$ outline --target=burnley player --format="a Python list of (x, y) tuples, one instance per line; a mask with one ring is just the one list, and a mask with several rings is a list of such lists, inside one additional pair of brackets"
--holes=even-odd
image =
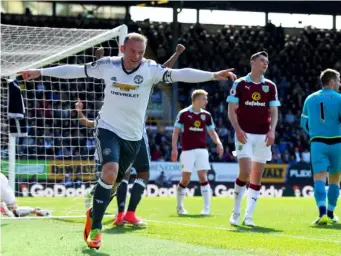
[[(64, 65), (55, 67), (24, 71), (22, 75), (25, 80), (46, 76), (67, 79), (71, 79), (91, 77), (105, 80), (104, 101), (100, 112), (95, 134), (99, 157), (102, 167), (101, 176), (97, 183), (94, 195), (93, 207), (88, 210), (83, 235), (88, 247), (99, 249), (102, 241), (102, 220), (107, 207), (110, 201), (111, 191), (117, 187), (122, 180), (127, 170), (129, 170), (139, 151), (142, 140), (147, 106), (154, 85), (160, 82), (169, 83), (179, 82), (196, 83), (217, 80), (234, 80), (236, 76), (231, 72), (233, 68), (216, 72), (208, 72), (189, 68), (179, 69), (170, 69), (144, 57), (147, 45), (147, 40), (143, 35), (136, 33), (129, 33), (120, 47), (123, 57), (113, 57), (103, 58), (94, 62), (81, 65)], [(141, 186), (146, 187), (145, 183), (140, 180)]]
[(262, 175), (264, 170), (264, 166), (267, 161), (271, 160), (271, 146), (274, 142), (275, 138), (275, 131), (278, 119), (278, 107), (280, 104), (278, 98), (276, 85), (271, 81), (263, 77), (268, 67), (268, 54), (263, 51), (251, 56), (251, 73), (235, 81), (227, 99), (228, 104), (228, 116), (236, 133), (235, 144), (237, 156), (239, 164), (239, 174), (235, 184), (234, 207), (230, 220), (231, 225), (238, 225), (241, 212), (241, 202), (246, 189), (246, 184), (249, 183), (247, 198), (247, 206), (243, 224), (250, 226), (255, 226), (252, 217), (260, 192)]
[(182, 177), (177, 189), (177, 211), (179, 215), (184, 215), (188, 214), (184, 207), (183, 203), (186, 192), (186, 188), (190, 181), (191, 174), (193, 171), (197, 171), (200, 183), (201, 192), (204, 199), (204, 207), (200, 215), (210, 215), (210, 209), (211, 189), (207, 177), (207, 171), (210, 170), (209, 157), (206, 142), (206, 135), (208, 133), (213, 141), (217, 146), (217, 152), (220, 157), (223, 155), (223, 146), (215, 130), (215, 126), (211, 115), (208, 111), (204, 110), (208, 102), (207, 97), (208, 93), (204, 90), (195, 90), (192, 94), (192, 105), (184, 109), (179, 112), (175, 124), (172, 139), (172, 161), (177, 161), (178, 153), (177, 146), (179, 134), (182, 133), (181, 140), (182, 152), (180, 156), (180, 160), (182, 168)]
[[(314, 181), (314, 195), (317, 206), (319, 210), (319, 217), (312, 223), (317, 225), (330, 223), (332, 224), (338, 222), (337, 216), (334, 216), (334, 210), (337, 204), (340, 191), (341, 161), (341, 96), (338, 92), (340, 87), (340, 73), (332, 69), (327, 69), (322, 72), (320, 78), (324, 88), (308, 96), (305, 101), (301, 117), (301, 125), (305, 131), (309, 134), (310, 138), (311, 154), (311, 163)], [(328, 192), (326, 192), (326, 181), (328, 177)], [(328, 208), (325, 204), (328, 198)]]

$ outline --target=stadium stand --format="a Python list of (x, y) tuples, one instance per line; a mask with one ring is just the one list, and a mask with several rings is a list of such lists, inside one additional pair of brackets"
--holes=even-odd
[[(179, 42), (188, 47), (179, 62), (179, 67), (189, 67), (207, 70), (217, 70), (229, 67), (234, 67), (238, 76), (246, 75), (249, 70), (249, 58), (252, 53), (262, 50), (268, 51), (270, 62), (267, 77), (276, 83), (282, 107), (280, 109), (280, 120), (276, 136), (276, 142), (272, 149), (274, 163), (310, 162), (309, 146), (307, 136), (299, 126), (299, 119), (303, 103), (306, 96), (319, 88), (318, 74), (321, 70), (328, 67), (341, 68), (341, 32), (329, 30), (320, 30), (308, 28), (302, 29), (294, 29), (291, 34), (281, 27), (276, 27), (270, 23), (264, 27), (239, 27), (229, 26), (225, 27), (217, 26), (208, 28), (199, 24), (188, 27), (181, 25), (181, 34)], [(20, 139), (17, 152), (18, 156), (33, 155), (43, 155), (45, 151), (53, 158), (76, 159), (93, 155), (95, 142), (91, 137), (92, 131), (83, 127), (78, 123), (75, 112), (71, 104), (77, 97), (74, 92), (66, 93), (66, 84), (58, 88), (59, 92), (49, 93), (52, 85), (46, 80), (36, 86), (36, 96), (31, 95), (32, 91), (25, 96), (29, 99), (35, 97), (41, 101), (29, 102), (30, 107), (35, 110), (28, 113), (29, 123), (29, 134), (33, 137)], [(234, 148), (233, 129), (227, 119), (227, 105), (225, 101), (231, 84), (223, 82), (218, 85), (210, 83), (199, 86), (209, 92), (209, 100), (208, 109), (213, 115), (219, 135), (225, 147), (226, 151), (222, 159), (217, 158), (214, 144), (210, 149), (210, 161), (217, 161), (232, 162), (236, 161), (232, 154)], [(109, 28), (117, 26), (122, 21), (104, 20), (95, 19), (91, 20), (68, 18), (70, 22), (65, 22), (65, 17), (52, 18), (47, 16), (36, 16), (32, 17), (4, 14), (1, 19), (3, 23), (9, 23), (19, 25), (46, 26), (56, 27), (75, 26), (83, 28)], [(163, 63), (173, 52), (171, 41), (171, 24), (142, 22), (137, 24), (131, 21), (124, 21), (129, 27), (129, 31), (140, 31), (148, 37), (151, 47), (158, 62)], [(156, 129), (148, 129), (152, 161), (170, 161), (171, 131), (160, 124)], [(198, 84), (179, 86), (179, 98), (180, 106), (184, 107), (190, 104), (190, 95), (192, 90), (199, 88)], [(87, 107), (87, 117), (93, 120), (101, 104), (93, 104)], [(54, 116), (66, 117), (65, 121), (58, 121), (51, 123), (45, 117), (51, 117), (53, 111)], [(83, 86), (85, 91), (101, 91), (102, 87)], [(73, 137), (78, 136), (83, 138), (80, 144), (78, 140), (73, 142), (67, 141), (73, 132)], [(59, 146), (63, 143), (73, 146), (62, 151)], [(96, 92), (96, 100), (101, 101), (101, 94)], [(35, 126), (46, 127), (45, 130), (36, 130)], [(53, 138), (43, 139), (41, 135), (49, 135)], [(60, 128), (51, 130), (51, 126)], [(79, 126), (79, 130), (70, 129)], [(72, 117), (72, 124), (67, 119)], [(92, 101), (95, 99), (83, 99)]]

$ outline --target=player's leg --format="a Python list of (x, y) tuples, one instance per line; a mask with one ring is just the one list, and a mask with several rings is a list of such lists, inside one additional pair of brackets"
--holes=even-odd
[(51, 216), (51, 215), (50, 211), (39, 208), (35, 208), (24, 206), (17, 206), (16, 204), (14, 205), (8, 205), (8, 209), (12, 211), (16, 217), (23, 217), (33, 214), (39, 217), (46, 217)]
[(188, 213), (186, 209), (184, 207), (184, 199), (186, 195), (186, 189), (190, 181), (191, 174), (194, 168), (195, 159), (195, 155), (194, 150), (187, 150), (182, 152), (180, 156), (180, 159), (182, 171), (182, 176), (177, 188), (177, 213), (180, 215), (187, 215)]
[(200, 188), (201, 194), (204, 200), (204, 206), (202, 212), (201, 210), (201, 215), (208, 215), (210, 214), (211, 200), (212, 193), (211, 192), (211, 188), (207, 178), (207, 171), (205, 170), (199, 170), (198, 172), (198, 176), (200, 184)]
[(134, 165), (136, 172), (137, 176), (132, 188), (131, 191), (130, 199), (128, 207), (127, 212), (124, 217), (124, 220), (130, 224), (141, 226), (146, 226), (146, 223), (136, 217), (136, 210), (142, 198), (145, 189), (148, 183), (150, 174), (149, 169), (150, 171), (150, 154), (147, 134), (144, 134), (143, 139), (141, 143), (140, 149), (135, 160)]
[(239, 166), (239, 173), (237, 178), (235, 182), (234, 191), (234, 205), (232, 214), (229, 221), (233, 225), (238, 225), (241, 211), (241, 203), (246, 190), (246, 185), (249, 181), (251, 169), (252, 144), (252, 136), (249, 134), (247, 134), (248, 140), (246, 144), (243, 144), (237, 140), (235, 136), (235, 145)]
[(340, 187), (341, 165), (341, 143), (338, 143), (330, 146), (329, 154), (330, 164), (328, 182), (329, 186), (327, 196), (328, 201), (327, 216), (329, 220), (329, 222), (334, 223), (338, 222), (338, 217), (334, 215), (334, 210), (337, 204), (340, 192)]
[(314, 195), (315, 201), (319, 211), (319, 215), (317, 219), (312, 224), (327, 224), (328, 220), (326, 213), (326, 199), (327, 195), (326, 190), (326, 182), (328, 174), (327, 171), (330, 165), (328, 157), (325, 153), (327, 149), (328, 145), (320, 142), (311, 142), (311, 165), (314, 176), (313, 175), (314, 183)]
[(210, 213), (210, 206), (212, 193), (211, 192), (211, 188), (207, 178), (207, 172), (210, 168), (209, 159), (209, 155), (207, 149), (196, 149), (195, 152), (195, 168), (198, 172), (198, 174), (200, 185), (201, 194), (202, 194), (204, 201), (204, 206), (201, 215), (209, 215)]
[(341, 168), (340, 171), (336, 173), (329, 174), (328, 181), (328, 190), (327, 197), (328, 201), (327, 216), (329, 218), (329, 222), (334, 223), (338, 222), (338, 217), (334, 215), (334, 211), (336, 207), (337, 203), (340, 193), (340, 185)]
[[(90, 192), (85, 195), (84, 202), (85, 208), (88, 209), (91, 207), (92, 199), (93, 196), (96, 188), (97, 183), (90, 191)], [(97, 182), (101, 175), (101, 168), (102, 168), (101, 164), (97, 158), (95, 161), (95, 169), (96, 171), (95, 176), (96, 182)]]
[(130, 141), (122, 140), (121, 143), (121, 151), (120, 166), (118, 180), (121, 181), (127, 172), (130, 171), (140, 149), (142, 140), (138, 141)]
[(128, 191), (128, 186), (130, 175), (130, 169), (125, 175), (119, 186), (117, 190), (117, 195), (116, 193), (117, 199), (117, 207), (118, 211), (113, 225), (120, 226), (124, 224), (123, 216), (124, 218), (126, 199)]
[(118, 174), (120, 154), (120, 144), (119, 137), (109, 130), (98, 128), (95, 135), (98, 154), (102, 167), (101, 177), (98, 180), (93, 197), (93, 207), (87, 211), (87, 218), (84, 231), (84, 239), (86, 240), (89, 247), (98, 249), (101, 245), (101, 238), (102, 220), (107, 207), (109, 204), (112, 191)]
[(264, 169), (264, 167), (265, 163), (253, 161), (251, 163), (251, 168), (250, 181), (248, 190), (247, 195), (247, 202), (244, 221), (244, 224), (250, 226), (255, 226), (255, 225), (252, 218), (255, 208), (260, 192), (261, 184), (261, 180)]
[(260, 193), (262, 175), (263, 175), (265, 163), (271, 159), (271, 146), (267, 147), (265, 141), (265, 135), (252, 135), (253, 139), (253, 151), (251, 161), (251, 166), (250, 181), (247, 196), (247, 203), (245, 215), (244, 224), (250, 226), (255, 226), (252, 218)]

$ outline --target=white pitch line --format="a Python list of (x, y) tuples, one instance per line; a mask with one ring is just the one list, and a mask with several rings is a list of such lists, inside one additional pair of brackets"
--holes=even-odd
[(207, 229), (221, 230), (230, 231), (235, 231), (237, 228), (238, 232), (239, 232), (263, 234), (263, 235), (270, 234), (273, 236), (283, 237), (294, 238), (305, 240), (319, 241), (332, 243), (341, 244), (341, 241), (336, 241), (320, 238), (309, 237), (303, 236), (294, 235), (280, 234), (273, 232), (265, 233), (259, 232), (256, 230), (252, 231), (252, 229), (248, 230), (238, 230), (237, 226), (236, 229), (224, 227), (197, 225), (199, 224), (190, 224), (178, 222), (169, 222), (157, 220), (151, 220), (143, 219), (147, 222), (162, 223), (162, 224), (175, 225), (190, 227), (196, 228)]
[[(259, 232), (256, 230), (253, 231), (252, 229), (248, 230), (238, 230), (237, 226), (236, 229), (224, 227), (214, 226), (207, 226), (203, 225), (193, 224), (178, 222), (166, 221), (146, 219), (142, 219), (147, 222), (158, 223), (169, 225), (174, 225), (188, 227), (204, 229), (220, 230), (227, 231), (233, 231), (237, 230), (238, 232), (245, 233), (255, 233), (264, 235), (269, 234), (272, 236), (292, 238), (304, 240), (317, 241), (332, 243), (341, 244), (341, 241), (319, 238), (303, 236), (295, 235), (280, 234), (273, 232), (265, 233)], [(61, 219), (84, 219), (86, 215), (80, 215), (76, 216), (62, 216), (40, 217), (33, 217), (11, 218), (8, 217), (0, 218), (1, 221), (6, 220), (38, 220), (47, 219), (51, 220), (56, 219), (56, 220)], [(111, 217), (114, 215), (106, 215), (103, 217)]]
[[(14, 218), (8, 217), (1, 217), (0, 220), (16, 220), (14, 221), (21, 220), (34, 220), (51, 219), (84, 219), (86, 217), (85, 213), (84, 215), (68, 216), (57, 216), (39, 217), (35, 216), (21, 217), (12, 217)], [(103, 217), (109, 217), (113, 215), (111, 215), (106, 215)]]

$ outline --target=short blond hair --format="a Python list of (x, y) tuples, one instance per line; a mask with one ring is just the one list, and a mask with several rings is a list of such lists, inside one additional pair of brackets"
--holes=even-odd
[(208, 93), (208, 92), (202, 89), (196, 89), (198, 90), (194, 90), (192, 93), (192, 97), (191, 95), (192, 101), (193, 103), (195, 100), (196, 99), (202, 95), (206, 95), (207, 97)]
[(147, 39), (144, 35), (137, 33), (133, 32), (135, 33), (130, 33), (126, 36), (124, 40), (124, 44), (125, 44), (130, 40), (141, 41), (147, 44)]

